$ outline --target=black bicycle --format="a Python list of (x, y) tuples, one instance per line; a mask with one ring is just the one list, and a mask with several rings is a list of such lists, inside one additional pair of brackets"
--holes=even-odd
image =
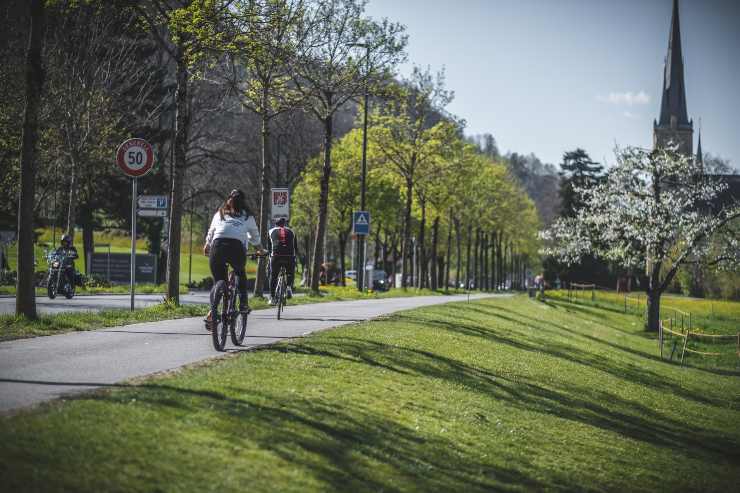
[(281, 266), (278, 276), (277, 281), (275, 292), (275, 297), (277, 309), (277, 319), (280, 320), (282, 312), (287, 302), (287, 274), (285, 266)]
[[(238, 276), (230, 269), (227, 282), (222, 280), (217, 282), (211, 292), (211, 315), (210, 320), (206, 320), (206, 329), (211, 331), (213, 346), (218, 351), (224, 351), (228, 331), (235, 346), (241, 346), (245, 338), (246, 333), (249, 309), (244, 312), (239, 311), (236, 307), (238, 295)], [(253, 254), (247, 258), (260, 259), (265, 255)]]

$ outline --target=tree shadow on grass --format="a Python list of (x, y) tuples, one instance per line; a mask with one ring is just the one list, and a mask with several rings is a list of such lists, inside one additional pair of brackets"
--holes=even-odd
[[(187, 414), (208, 412), (208, 425), (230, 449), (235, 446), (254, 447), (273, 453), (288, 463), (303, 469), (301, 476), (310, 476), (332, 491), (499, 491), (523, 488), (529, 490), (556, 489), (564, 492), (573, 488), (565, 475), (554, 474), (550, 482), (543, 483), (523, 471), (535, 467), (511, 456), (510, 461), (498, 457), (485, 461), (449, 439), (422, 433), (360, 405), (342, 406), (335, 402), (305, 398), (295, 394), (257, 393), (238, 387), (229, 387), (228, 394), (159, 385), (145, 385), (122, 392), (97, 394), (79, 398), (127, 404), (134, 391), (137, 404), (176, 409)], [(509, 468), (501, 463), (512, 464)]]
[[(504, 401), (524, 410), (546, 413), (613, 432), (640, 441), (663, 447), (672, 451), (681, 450), (701, 458), (711, 457), (722, 462), (732, 458), (740, 460), (740, 444), (716, 432), (665, 416), (638, 402), (588, 387), (562, 384), (555, 388), (547, 388), (525, 378), (505, 376), (427, 351), (357, 339), (337, 337), (315, 343), (310, 340), (298, 345), (286, 344), (264, 350), (315, 356), (321, 358), (330, 357), (390, 370), (403, 375), (421, 375), (450, 382)], [(700, 402), (711, 404), (702, 398)]]

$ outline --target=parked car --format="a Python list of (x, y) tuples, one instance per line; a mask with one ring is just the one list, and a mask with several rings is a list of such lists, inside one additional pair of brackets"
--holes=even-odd
[(373, 270), (373, 290), (380, 291), (387, 291), (390, 287), (390, 283), (387, 275), (385, 271), (379, 270)]
[(345, 272), (345, 277), (349, 278), (353, 280), (356, 280), (357, 276), (357, 271), (355, 270), (348, 270), (346, 271)]

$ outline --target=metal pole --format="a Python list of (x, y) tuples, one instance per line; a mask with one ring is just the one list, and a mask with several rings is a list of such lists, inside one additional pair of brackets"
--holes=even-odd
[(132, 223), (131, 226), (131, 247), (130, 270), (130, 308), (132, 312), (134, 310), (135, 290), (135, 267), (136, 261), (135, 257), (136, 253), (136, 216), (137, 186), (137, 178), (132, 178), (132, 195), (131, 218)]
[[(363, 133), (362, 150), (361, 177), (360, 211), (366, 211), (366, 182), (367, 166), (366, 162), (367, 146), (368, 110), (369, 98), (368, 85), (370, 45), (366, 43), (366, 77), (364, 91)], [(358, 251), (360, 258), (358, 262), (361, 266), (358, 270), (358, 287), (361, 292), (365, 283), (366, 245), (366, 238), (362, 235), (358, 235)]]

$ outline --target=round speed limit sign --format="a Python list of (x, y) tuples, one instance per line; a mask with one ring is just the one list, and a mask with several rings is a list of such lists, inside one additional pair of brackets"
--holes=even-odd
[(117, 164), (126, 175), (134, 178), (143, 176), (150, 171), (154, 163), (153, 151), (151, 146), (147, 141), (137, 138), (133, 138), (124, 142), (118, 147), (117, 154)]

